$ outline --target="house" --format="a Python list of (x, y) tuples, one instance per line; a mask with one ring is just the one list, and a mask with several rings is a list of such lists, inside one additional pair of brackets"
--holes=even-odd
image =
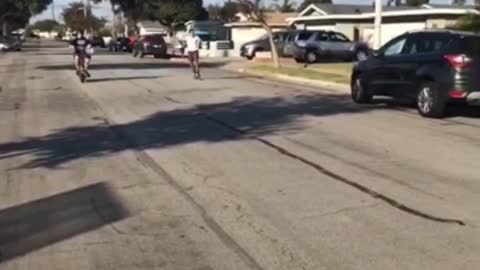
[[(358, 5), (311, 4), (296, 17), (288, 18), (289, 24), (296, 29), (319, 30), (331, 30), (341, 32), (353, 40), (366, 42), (373, 46), (374, 23), (375, 15), (374, 6)], [(426, 4), (419, 7), (401, 6), (387, 6), (383, 7), (381, 32), (381, 43), (384, 44), (393, 38), (408, 31), (419, 30), (429, 28), (446, 28), (455, 24), (459, 18), (468, 14), (479, 15), (480, 17), (480, 12), (471, 6), (436, 5)]]
[(153, 34), (162, 34), (166, 35), (168, 33), (168, 29), (163, 25), (157, 22), (151, 21), (142, 21), (137, 24), (138, 30), (139, 28), (139, 33), (140, 35)]
[(58, 36), (59, 33), (56, 31), (49, 31), (51, 32), (36, 30), (31, 31), (38, 36), (42, 38), (49, 39), (53, 39)]
[[(230, 30), (230, 38), (233, 42), (233, 50), (232, 54), (238, 56), (240, 52), (240, 48), (243, 44), (248, 42), (259, 38), (263, 36), (267, 33), (260, 23), (252, 21), (248, 16), (242, 13), (236, 15), (239, 21), (226, 24), (226, 25)], [(297, 13), (266, 12), (265, 17), (268, 24), (272, 29), (273, 31), (277, 31), (286, 30), (289, 26), (288, 18), (297, 16), (299, 14)]]

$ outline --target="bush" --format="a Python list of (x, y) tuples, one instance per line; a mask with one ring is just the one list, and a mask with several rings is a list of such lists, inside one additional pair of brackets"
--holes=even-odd
[(108, 37), (112, 36), (112, 30), (108, 28), (102, 28), (101, 30), (100, 28), (99, 35), (103, 37)]
[(456, 24), (453, 28), (456, 30), (466, 31), (470, 32), (479, 33), (480, 31), (480, 17), (475, 15), (466, 15), (458, 20)]

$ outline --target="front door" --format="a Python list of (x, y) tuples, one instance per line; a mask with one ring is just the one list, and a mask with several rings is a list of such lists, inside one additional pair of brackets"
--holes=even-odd
[(347, 37), (340, 33), (334, 32), (330, 32), (329, 35), (331, 43), (331, 51), (334, 56), (343, 59), (347, 59), (350, 55), (353, 44)]
[(404, 49), (407, 43), (407, 36), (403, 35), (387, 43), (370, 62), (368, 73), (368, 80), (369, 84), (368, 87), (376, 93), (379, 94), (394, 95), (397, 89), (402, 83), (402, 76), (400, 71), (398, 68), (404, 60)]

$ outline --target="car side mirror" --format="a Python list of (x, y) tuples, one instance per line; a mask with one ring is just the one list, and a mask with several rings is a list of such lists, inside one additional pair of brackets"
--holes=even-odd
[(384, 56), (383, 52), (379, 50), (375, 50), (373, 49), (370, 51), (370, 55), (374, 57), (383, 58)]

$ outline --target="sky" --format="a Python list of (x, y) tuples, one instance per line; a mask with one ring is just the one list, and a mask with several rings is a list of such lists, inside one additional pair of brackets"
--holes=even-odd
[[(108, 20), (111, 20), (112, 14), (108, 2), (95, 5), (93, 9), (93, 13), (97, 16), (104, 17)], [(58, 20), (62, 20), (61, 17), (61, 13), (63, 8), (67, 7), (69, 3), (73, 2), (77, 2), (80, 0), (55, 0), (55, 15)], [(336, 4), (361, 4), (370, 5), (375, 0), (332, 0)], [(31, 20), (34, 21), (45, 19), (52, 19), (52, 11), (51, 7), (45, 11)], [(430, 4), (448, 4), (452, 2), (452, 0), (430, 0)], [(221, 3), (225, 0), (204, 0), (204, 6), (214, 3)], [(467, 3), (470, 3), (474, 0), (467, 0)], [(302, 0), (296, 0), (297, 2)]]

